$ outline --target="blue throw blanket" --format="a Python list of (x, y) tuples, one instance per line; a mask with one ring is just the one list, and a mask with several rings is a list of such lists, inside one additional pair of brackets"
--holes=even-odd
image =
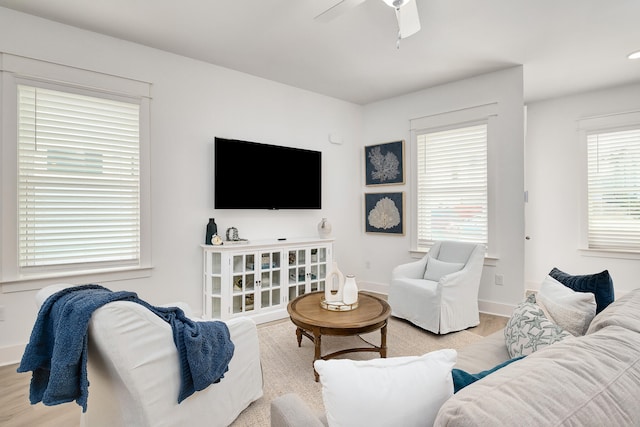
[(138, 298), (135, 293), (123, 291), (113, 292), (99, 285), (86, 285), (64, 289), (49, 297), (41, 307), (17, 372), (33, 371), (30, 389), (30, 402), (34, 404), (41, 401), (46, 405), (54, 405), (75, 400), (86, 412), (89, 382), (87, 376), (87, 334), (89, 321), (94, 310), (112, 301), (129, 301), (143, 305), (170, 324), (173, 332), (173, 339), (179, 354), (181, 381), (178, 402), (182, 401), (192, 394), (220, 381), (228, 370), (228, 365), (233, 355), (234, 347), (226, 324), (219, 321), (195, 322), (187, 318), (182, 310), (176, 307), (155, 307)]

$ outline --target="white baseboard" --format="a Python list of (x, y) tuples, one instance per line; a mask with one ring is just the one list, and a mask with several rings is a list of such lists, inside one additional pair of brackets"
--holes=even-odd
[(25, 350), (26, 344), (22, 345), (18, 345), (8, 346), (0, 348), (0, 366), (4, 366), (19, 363)]
[(389, 284), (388, 286), (388, 284), (369, 282), (358, 282), (358, 286), (359, 290), (364, 290), (382, 294), (387, 295), (388, 295)]
[(479, 300), (478, 303), (480, 312), (504, 317), (509, 317), (513, 314), (514, 305), (505, 304), (491, 301)]
[(276, 310), (258, 314), (250, 317), (258, 324), (267, 323), (269, 322), (287, 318), (290, 316), (287, 311), (285, 307), (285, 309)]

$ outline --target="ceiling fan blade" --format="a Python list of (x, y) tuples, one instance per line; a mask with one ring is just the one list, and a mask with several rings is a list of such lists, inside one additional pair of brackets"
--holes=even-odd
[(328, 22), (334, 19), (342, 14), (348, 10), (362, 3), (367, 0), (341, 0), (333, 6), (323, 12), (315, 17), (314, 19), (320, 22)]
[(414, 0), (410, 0), (401, 7), (396, 9), (396, 15), (398, 22), (400, 39), (403, 39), (417, 33), (421, 28), (417, 6), (416, 1)]

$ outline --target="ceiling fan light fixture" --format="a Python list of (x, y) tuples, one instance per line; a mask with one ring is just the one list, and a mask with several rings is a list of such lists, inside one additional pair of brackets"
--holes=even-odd
[(628, 59), (640, 59), (640, 51), (637, 51), (633, 52), (628, 55)]
[(383, 0), (385, 4), (386, 4), (390, 7), (397, 9), (401, 7), (406, 4), (409, 0)]

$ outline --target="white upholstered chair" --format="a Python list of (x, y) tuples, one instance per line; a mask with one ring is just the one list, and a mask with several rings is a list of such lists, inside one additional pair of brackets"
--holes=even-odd
[[(228, 370), (221, 381), (193, 394), (178, 404), (177, 398), (180, 385), (179, 358), (173, 339), (171, 326), (142, 305), (125, 301), (114, 301), (94, 311), (89, 326), (89, 355), (87, 364), (89, 385), (87, 412), (81, 415), (81, 427), (103, 427), (215, 426), (229, 426), (250, 403), (263, 396), (263, 383), (256, 325), (250, 318), (237, 318), (226, 322), (235, 348)], [(71, 285), (51, 285), (39, 291), (36, 296), (38, 306), (42, 305), (49, 295)], [(185, 303), (178, 303), (185, 313), (190, 315), (190, 308)]]
[(484, 261), (485, 249), (484, 245), (470, 243), (447, 241), (434, 242), (428, 254), (420, 260), (398, 266), (393, 270), (388, 298), (393, 316), (405, 319), (426, 330), (439, 334), (462, 330), (479, 324), (478, 294)]

